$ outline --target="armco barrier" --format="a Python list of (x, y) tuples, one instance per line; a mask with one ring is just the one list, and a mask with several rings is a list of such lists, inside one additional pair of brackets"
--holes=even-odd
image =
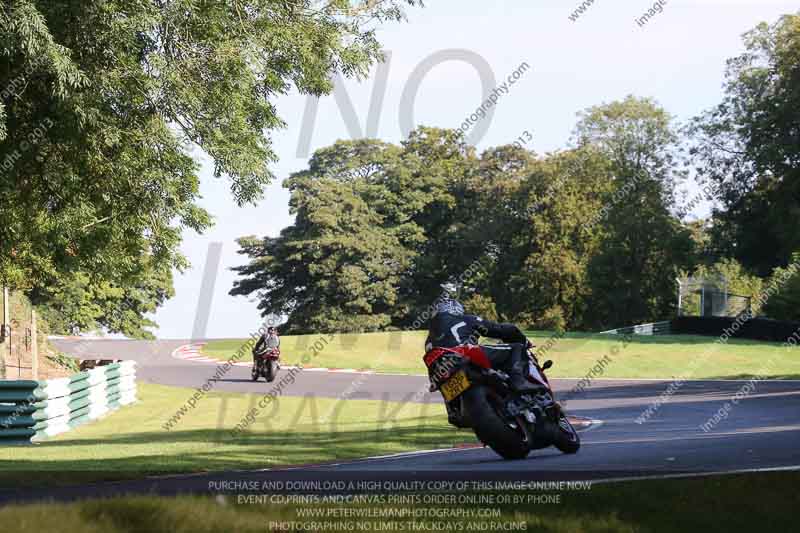
[(673, 333), (672, 324), (669, 320), (660, 322), (620, 328), (603, 332), (600, 334), (643, 335), (668, 335)]
[(125, 361), (78, 373), (70, 377), (40, 381), (23, 380), (9, 381), (0, 381), (0, 445), (35, 442), (64, 432), (84, 423), (97, 419), (118, 408), (136, 401), (135, 361)]

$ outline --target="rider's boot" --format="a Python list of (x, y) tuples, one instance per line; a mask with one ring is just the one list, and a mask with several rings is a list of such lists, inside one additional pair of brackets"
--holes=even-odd
[(532, 382), (528, 378), (529, 359), (525, 351), (525, 346), (522, 344), (517, 344), (512, 348), (511, 359), (511, 382), (513, 387), (520, 393), (530, 393), (540, 391), (543, 387)]

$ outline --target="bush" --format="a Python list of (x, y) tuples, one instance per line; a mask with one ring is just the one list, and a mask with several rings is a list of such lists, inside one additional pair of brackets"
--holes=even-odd
[(80, 366), (77, 360), (71, 357), (58, 353), (47, 355), (46, 354), (46, 358), (54, 364), (62, 369), (75, 373), (80, 372)]
[(560, 306), (556, 305), (549, 308), (542, 314), (540, 318), (533, 323), (533, 329), (554, 331), (556, 333), (561, 334), (565, 332), (567, 323), (563, 310)]
[(774, 286), (775, 290), (770, 296), (763, 308), (763, 312), (771, 319), (800, 322), (800, 252), (795, 252), (791, 264), (786, 268), (776, 268), (772, 275), (770, 286)]
[(496, 321), (498, 320), (498, 316), (495, 303), (491, 297), (478, 294), (474, 294), (463, 301), (463, 304), (467, 313), (477, 315), (487, 320)]

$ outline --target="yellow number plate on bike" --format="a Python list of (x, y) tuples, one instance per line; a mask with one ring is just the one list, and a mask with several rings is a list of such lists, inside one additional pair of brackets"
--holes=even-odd
[(471, 384), (464, 371), (459, 371), (441, 386), (441, 391), (446, 401), (450, 401), (456, 398), (469, 388)]

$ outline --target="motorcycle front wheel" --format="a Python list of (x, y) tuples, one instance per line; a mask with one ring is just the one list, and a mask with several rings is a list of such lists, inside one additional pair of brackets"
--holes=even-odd
[(565, 454), (576, 454), (580, 447), (580, 438), (577, 432), (564, 414), (562, 413), (559, 418), (555, 431), (554, 442), (555, 447)]
[(265, 378), (267, 382), (273, 382), (277, 375), (278, 369), (277, 361), (273, 360), (269, 360), (266, 364), (266, 373)]
[(490, 389), (484, 386), (474, 386), (463, 394), (463, 404), (473, 422), (473, 428), (478, 439), (505, 459), (510, 460), (524, 459), (530, 453), (530, 436), (527, 429), (523, 423), (513, 420), (505, 420), (502, 414), (502, 399)]

